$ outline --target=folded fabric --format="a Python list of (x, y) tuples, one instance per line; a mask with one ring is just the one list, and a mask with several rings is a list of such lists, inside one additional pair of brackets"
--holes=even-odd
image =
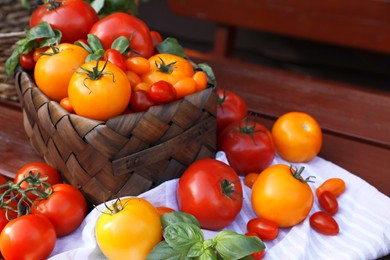
[[(278, 237), (270, 242), (266, 241), (266, 250), (265, 259), (365, 259), (376, 259), (390, 254), (390, 198), (362, 179), (330, 162), (318, 157), (307, 163), (293, 164), (297, 167), (305, 166), (304, 178), (311, 175), (316, 177), (315, 182), (309, 184), (314, 192), (317, 187), (327, 179), (334, 177), (342, 178), (346, 184), (346, 191), (338, 197), (339, 210), (334, 217), (338, 223), (340, 228), (339, 234), (332, 236), (323, 235), (313, 230), (310, 226), (308, 218), (296, 226), (289, 228), (281, 228)], [(50, 259), (91, 259), (95, 260), (106, 259), (97, 246), (94, 233), (96, 220), (101, 213), (95, 208), (88, 215), (78, 229), (68, 236), (58, 239)], [(176, 190), (178, 178), (164, 183), (157, 187), (138, 196), (146, 199), (155, 206), (166, 206), (178, 210), (176, 198)], [(233, 223), (225, 228), (240, 233), (246, 233), (246, 223), (252, 218), (256, 217), (251, 205), (251, 190), (244, 185), (244, 201), (242, 210)], [(213, 238), (217, 232), (203, 230), (206, 238)], [(282, 163), (290, 165), (289, 163), (276, 156), (272, 164)], [(216, 159), (227, 162), (226, 157), (222, 152), (218, 152)], [(316, 199), (309, 216), (320, 209)], [(103, 210), (105, 205), (99, 205), (98, 209)]]

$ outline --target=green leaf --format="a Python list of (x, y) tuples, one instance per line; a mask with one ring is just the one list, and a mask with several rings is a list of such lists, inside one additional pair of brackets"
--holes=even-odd
[(194, 243), (190, 248), (187, 253), (187, 257), (198, 257), (203, 254), (203, 243), (199, 241), (199, 242)]
[(205, 63), (202, 63), (197, 65), (200, 69), (204, 71), (211, 82), (216, 88), (217, 85), (216, 78), (214, 73), (212, 69), (209, 65)]
[(95, 0), (90, 3), (90, 4), (92, 7), (96, 12), (97, 13), (98, 13), (102, 10), (103, 6), (104, 8), (105, 0)]
[(169, 37), (167, 38), (156, 46), (156, 47), (160, 54), (161, 53), (167, 53), (176, 55), (181, 57), (186, 58), (187, 56), (184, 49), (175, 38)]
[(187, 259), (186, 254), (186, 252), (181, 252), (169, 246), (167, 242), (163, 241), (162, 241), (154, 247), (152, 251), (149, 254), (146, 259), (149, 260), (183, 260)]
[(45, 22), (42, 22), (37, 25), (29, 30), (26, 31), (26, 36), (25, 38), (29, 41), (38, 40), (36, 39), (45, 38), (55, 37), (55, 34), (49, 23)]
[(200, 227), (200, 225), (197, 219), (192, 215), (187, 213), (181, 212), (172, 212), (164, 214), (163, 214), (161, 218), (162, 226), (164, 229), (171, 224), (178, 223), (186, 223), (195, 225), (198, 227)]
[(216, 254), (214, 250), (211, 248), (207, 248), (207, 249), (203, 251), (202, 255), (201, 255), (196, 259), (201, 260), (216, 260), (218, 259)]
[(225, 259), (240, 259), (251, 254), (259, 251), (265, 248), (264, 243), (257, 237), (252, 236), (248, 236), (241, 234), (228, 230), (223, 230), (216, 235), (214, 239), (216, 243), (215, 248), (220, 255)]
[(102, 46), (101, 42), (98, 37), (92, 34), (88, 34), (87, 37), (87, 41), (90, 47), (94, 53), (95, 53), (100, 50), (104, 50), (103, 46)]
[(130, 42), (129, 39), (124, 36), (119, 36), (119, 37), (115, 39), (111, 46), (112, 49), (116, 49), (117, 50), (122, 54), (126, 52), (129, 47)]
[(199, 227), (193, 224), (181, 223), (174, 223), (167, 226), (164, 230), (164, 236), (165, 240), (171, 247), (183, 252), (188, 252), (193, 245), (199, 242), (203, 243), (204, 239), (203, 233)]
[(38, 48), (46, 47), (50, 46), (57, 45), (60, 43), (62, 36), (62, 32), (58, 30), (54, 30), (54, 35), (50, 37), (44, 38), (39, 42)]
[(102, 58), (104, 54), (104, 50), (99, 50), (94, 53), (89, 54), (86, 59), (85, 62), (94, 61), (100, 60), (101, 58), (101, 56)]

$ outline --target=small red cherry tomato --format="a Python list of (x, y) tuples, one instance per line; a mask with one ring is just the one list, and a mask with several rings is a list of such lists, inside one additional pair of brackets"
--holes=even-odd
[(335, 219), (330, 215), (328, 213), (322, 212), (320, 211), (313, 214), (310, 218), (310, 224), (313, 229), (322, 234), (327, 235), (335, 235), (339, 233), (339, 226)]
[(258, 217), (252, 219), (248, 221), (247, 226), (247, 228), (248, 232), (252, 232), (256, 234), (260, 239), (265, 240), (269, 240), (269, 241), (274, 239), (278, 236), (279, 232), (279, 229), (277, 225), (273, 222), (264, 218)]
[(149, 89), (149, 94), (152, 99), (159, 103), (165, 103), (173, 101), (176, 99), (176, 90), (171, 83), (161, 80), (152, 84)]
[(252, 188), (253, 185), (257, 179), (259, 175), (259, 173), (247, 173), (249, 174), (245, 175), (244, 179), (244, 183), (247, 187)]
[[(259, 260), (263, 259), (263, 258), (265, 254), (265, 249), (263, 249), (259, 251), (251, 254), (250, 256), (255, 260)], [(249, 236), (254, 236), (258, 237), (258, 235), (256, 233), (252, 232), (248, 232), (244, 235)]]
[(125, 72), (127, 70), (126, 61), (125, 57), (117, 50), (115, 49), (109, 49), (105, 51), (104, 56), (104, 60), (107, 60), (113, 64), (117, 66)]
[(166, 213), (173, 212), (175, 212), (175, 210), (169, 207), (163, 206), (157, 206), (156, 209), (160, 216), (161, 216)]
[(324, 211), (330, 214), (330, 215), (334, 215), (338, 210), (338, 202), (334, 194), (329, 191), (323, 191), (318, 199), (319, 204), (323, 211)]
[(34, 69), (35, 65), (35, 62), (33, 56), (33, 52), (31, 52), (27, 54), (21, 54), (19, 57), (19, 61), (22, 68), (26, 70), (30, 70)]
[(130, 101), (130, 107), (132, 111), (136, 112), (140, 112), (148, 110), (150, 107), (156, 105), (156, 102), (152, 99), (147, 91), (143, 90), (136, 90), (132, 92), (132, 93)]

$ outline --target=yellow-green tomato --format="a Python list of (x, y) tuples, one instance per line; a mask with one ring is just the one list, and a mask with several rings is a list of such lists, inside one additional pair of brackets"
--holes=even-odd
[(141, 260), (145, 259), (154, 246), (158, 244), (162, 238), (162, 230), (160, 216), (154, 206), (146, 200), (141, 198), (127, 198), (116, 202), (107, 209), (99, 217), (96, 224), (96, 238), (99, 248), (105, 256), (111, 260), (122, 260), (124, 259)]
[(303, 168), (297, 170), (287, 165), (281, 164), (276, 164), (271, 166), (270, 166), (260, 173), (252, 187), (252, 194), (251, 196), (252, 206), (255, 212), (258, 216), (274, 222), (280, 227), (290, 227), (299, 223), (305, 219), (309, 213), (313, 205), (314, 199), (313, 191), (307, 182), (310, 181), (310, 177), (305, 179), (301, 176)]

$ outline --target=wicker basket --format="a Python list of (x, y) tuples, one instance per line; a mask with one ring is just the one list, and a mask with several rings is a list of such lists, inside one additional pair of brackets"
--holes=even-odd
[(97, 204), (118, 197), (128, 195), (138, 195), (168, 180), (179, 177), (188, 166), (197, 159), (215, 156), (216, 148), (216, 100), (215, 87), (211, 87), (171, 103), (152, 107), (146, 112), (127, 114), (110, 119), (106, 122), (92, 120), (66, 112), (58, 103), (50, 100), (37, 88), (32, 79), (26, 72), (17, 72), (16, 77), (16, 88), (23, 108), (24, 122), (24, 127), (32, 146), (40, 156), (44, 158), (46, 162), (60, 170), (65, 180), (82, 191), (91, 204)]
[[(18, 97), (14, 85), (14, 80), (12, 76), (7, 80), (5, 73), (5, 62), (12, 52), (15, 47), (15, 43), (20, 39), (24, 38), (25, 34), (24, 32), (28, 27), (30, 14), (32, 9), (28, 10), (22, 7), (19, 0), (0, 0), (0, 101), (7, 101), (18, 102)], [(33, 7), (33, 0), (29, 2)]]

